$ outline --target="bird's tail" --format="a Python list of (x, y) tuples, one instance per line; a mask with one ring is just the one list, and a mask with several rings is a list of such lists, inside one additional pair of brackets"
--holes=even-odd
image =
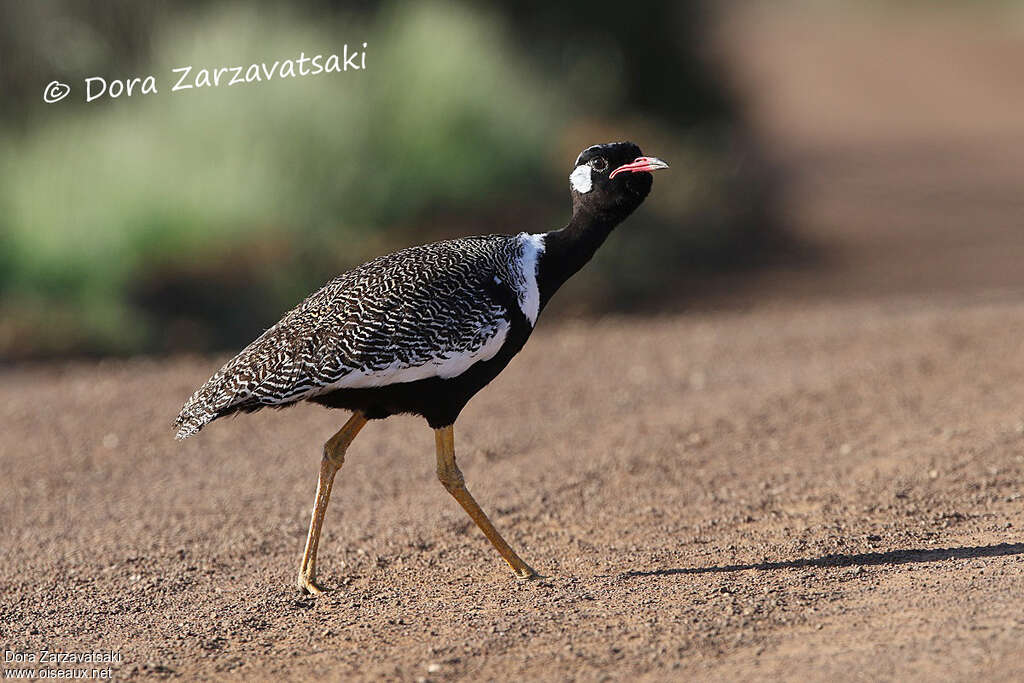
[(174, 426), (177, 431), (175, 438), (179, 440), (185, 439), (197, 433), (208, 423), (220, 416), (225, 407), (231, 403), (231, 397), (225, 395), (225, 377), (222, 371), (213, 376), (186, 401), (175, 421)]

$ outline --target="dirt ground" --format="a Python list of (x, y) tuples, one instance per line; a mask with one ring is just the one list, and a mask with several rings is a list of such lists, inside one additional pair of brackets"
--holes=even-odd
[[(335, 487), (320, 554), (320, 575), (330, 592), (315, 600), (293, 589), (323, 444), (346, 416), (313, 406), (218, 421), (184, 444), (172, 441), (171, 421), (185, 398), (216, 367), (218, 357), (17, 366), (0, 374), (0, 544), (0, 643), (7, 652), (116, 650), (120, 678), (388, 680), (733, 680), (1024, 679), (1024, 362), (1024, 285), (1020, 193), (1024, 120), (995, 111), (976, 136), (935, 114), (948, 78), (913, 96), (933, 123), (890, 134), (873, 88), (914, 74), (877, 75), (858, 50), (870, 36), (871, 55), (917, 54), (894, 63), (914, 71), (958, 45), (964, 65), (949, 76), (975, 86), (993, 64), (1024, 64), (1024, 40), (995, 41), (1004, 28), (979, 23), (977, 41), (963, 41), (963, 21), (916, 29), (850, 29), (838, 40), (826, 30), (831, 20), (784, 22), (750, 13), (722, 26), (731, 61), (775, 156), (792, 181), (786, 208), (794, 225), (827, 251), (819, 265), (761, 273), (735, 285), (726, 308), (676, 317), (543, 324), (519, 358), (469, 405), (456, 427), (456, 448), (470, 488), (512, 544), (546, 578), (518, 583), (433, 475), (433, 436), (423, 422), (401, 417), (369, 425), (353, 445)], [(805, 113), (807, 92), (847, 94), (820, 118)], [(832, 60), (806, 59), (829, 47)]]

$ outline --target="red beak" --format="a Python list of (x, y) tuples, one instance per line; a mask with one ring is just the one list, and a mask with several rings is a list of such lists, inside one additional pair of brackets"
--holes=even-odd
[(654, 157), (640, 156), (632, 162), (621, 166), (613, 170), (609, 177), (614, 178), (619, 172), (651, 172), (656, 170), (670, 168), (666, 162)]

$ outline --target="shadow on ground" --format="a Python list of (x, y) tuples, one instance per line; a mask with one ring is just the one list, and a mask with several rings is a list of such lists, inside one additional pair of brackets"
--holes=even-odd
[(889, 565), (934, 562), (947, 560), (1018, 555), (1024, 554), (1024, 543), (1004, 544), (993, 545), (934, 549), (915, 549), (853, 554), (832, 554), (816, 558), (804, 558), (787, 561), (705, 567), (691, 567), (627, 572), (622, 575), (623, 578), (631, 578), (746, 571), (751, 570), (767, 571), (809, 567), (839, 567)]

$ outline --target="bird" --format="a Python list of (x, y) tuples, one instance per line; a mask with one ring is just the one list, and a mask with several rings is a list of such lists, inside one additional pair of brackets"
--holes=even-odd
[(177, 440), (191, 437), (216, 418), (309, 401), (352, 414), (323, 447), (315, 499), (297, 581), (300, 591), (317, 596), (325, 590), (317, 578), (317, 558), (320, 536), (335, 476), (342, 466), (347, 449), (366, 423), (402, 413), (423, 417), (435, 435), (437, 478), (483, 533), (520, 580), (539, 576), (507, 543), (471, 495), (455, 459), (454, 424), (467, 402), (506, 367), (528, 340), (541, 313), (557, 290), (590, 260), (615, 227), (638, 208), (651, 191), (654, 171), (669, 168), (666, 162), (645, 154), (633, 142), (614, 142), (589, 146), (578, 155), (569, 177), (573, 214), (563, 228), (538, 233), (496, 234), (458, 238), (412, 247), (375, 258), (336, 277), (291, 310), (216, 372), (184, 404), (175, 422)]

